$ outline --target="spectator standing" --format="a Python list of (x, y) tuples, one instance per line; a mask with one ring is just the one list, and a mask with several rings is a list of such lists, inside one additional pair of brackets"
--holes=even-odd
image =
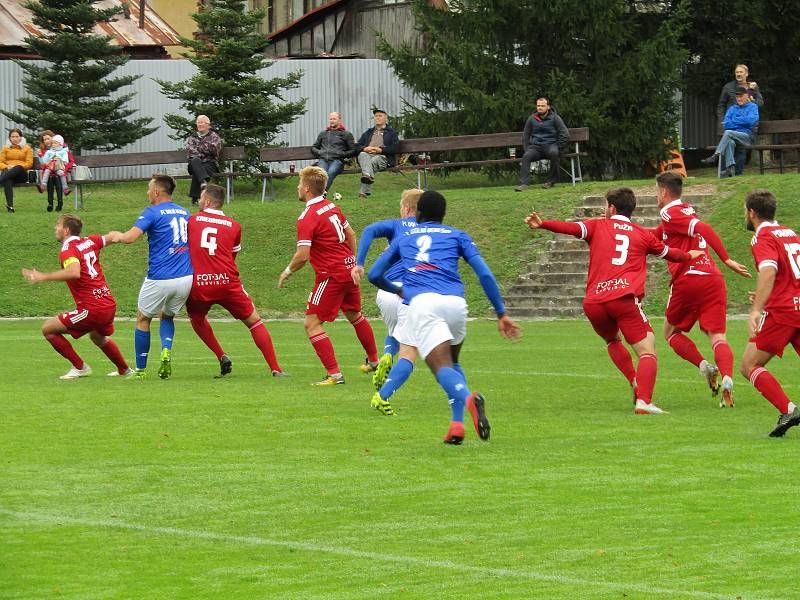
[(727, 110), (723, 123), (724, 130), (723, 135), (714, 153), (709, 157), (700, 161), (704, 164), (709, 165), (721, 160), (722, 177), (730, 177), (736, 174), (735, 158), (736, 147), (745, 144), (751, 145), (755, 143), (756, 131), (759, 120), (759, 110), (757, 105), (750, 100), (747, 88), (741, 86), (736, 88), (736, 103)]
[(328, 119), (328, 125), (325, 130), (320, 133), (311, 148), (311, 152), (318, 160), (318, 165), (328, 174), (328, 181), (326, 187), (326, 191), (330, 188), (334, 179), (344, 169), (344, 160), (353, 156), (355, 149), (355, 142), (353, 134), (346, 129), (342, 122), (340, 112), (330, 112)]
[(742, 63), (735, 66), (734, 75), (735, 79), (725, 84), (722, 89), (719, 99), (717, 109), (717, 114), (718, 122), (722, 123), (727, 111), (732, 105), (736, 104), (736, 87), (744, 87), (747, 91), (750, 101), (755, 103), (760, 109), (764, 104), (764, 100), (757, 83), (748, 81), (749, 71), (748, 67)]
[(27, 144), (20, 129), (15, 128), (10, 130), (8, 142), (0, 150), (0, 181), (4, 189), (7, 209), (7, 213), (14, 213), (13, 196), (13, 185), (27, 182), (27, 171), (33, 167), (33, 155), (31, 147)]
[(559, 181), (559, 164), (561, 149), (565, 148), (569, 141), (569, 131), (561, 118), (551, 106), (549, 98), (542, 96), (536, 99), (536, 110), (525, 123), (523, 137), (523, 154), (520, 165), (520, 183), (514, 191), (524, 191), (529, 187), (530, 167), (531, 163), (543, 159), (548, 159), (550, 164), (549, 180), (541, 186), (546, 189), (552, 187)]
[(358, 140), (355, 150), (358, 154), (358, 161), (362, 172), (359, 198), (367, 198), (371, 193), (375, 173), (396, 165), (396, 155), (399, 150), (399, 137), (397, 133), (388, 123), (388, 115), (384, 110), (375, 108), (373, 112), (375, 126), (366, 130)]
[[(57, 192), (58, 200), (56, 207), (56, 211), (61, 211), (63, 206), (63, 195), (64, 191), (59, 178), (48, 178), (47, 183), (47, 199), (48, 201), (47, 212), (52, 212), (54, 198)], [(50, 130), (46, 130), (42, 132), (39, 146), (36, 153), (37, 168), (41, 171), (45, 170), (42, 160), (45, 154), (50, 147), (54, 132)], [(65, 166), (65, 175), (68, 175), (75, 163), (74, 157), (69, 148), (67, 146), (68, 162)], [(40, 181), (42, 178), (42, 173), (40, 173)]]
[(211, 129), (211, 120), (205, 115), (199, 115), (196, 120), (196, 132), (189, 137), (186, 145), (189, 172), (192, 176), (189, 194), (192, 205), (197, 205), (201, 192), (202, 185), (208, 183), (213, 175), (219, 172), (218, 160), (222, 149), (223, 141), (218, 134)]

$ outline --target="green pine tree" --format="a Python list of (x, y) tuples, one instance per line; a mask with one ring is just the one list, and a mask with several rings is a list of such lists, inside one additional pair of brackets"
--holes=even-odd
[(24, 85), (29, 96), (20, 99), (21, 108), (16, 112), (2, 110), (3, 115), (35, 135), (43, 129), (51, 129), (64, 136), (73, 152), (96, 149), (114, 150), (136, 141), (156, 130), (147, 126), (152, 120), (148, 118), (130, 118), (136, 111), (125, 107), (134, 94), (111, 95), (136, 80), (137, 76), (108, 77), (129, 59), (118, 47), (111, 45), (109, 36), (95, 34), (94, 29), (98, 23), (109, 22), (123, 10), (119, 7), (96, 8), (97, 0), (47, 0), (29, 2), (24, 5), (33, 13), (33, 23), (45, 33), (43, 37), (29, 36), (25, 41), (47, 64), (42, 66), (19, 60), (15, 61), (24, 71)]
[(679, 119), (676, 94), (687, 55), (680, 42), (686, 20), (685, 10), (657, 0), (556, 0), (549, 2), (530, 0), (451, 0), (447, 11), (438, 9), (425, 0), (415, 0), (413, 7), (420, 36), (419, 44), (392, 47), (384, 41), (379, 48), (400, 78), (424, 99), (422, 108), (405, 107), (402, 119), (405, 134), (413, 137), (521, 131), (539, 95), (546, 95), (569, 127), (590, 127), (588, 167), (597, 176), (640, 174), (646, 161), (665, 155), (664, 140), (671, 137)]
[(176, 82), (157, 80), (166, 96), (180, 100), (181, 106), (190, 116), (171, 114), (165, 116), (165, 123), (175, 131), (172, 139), (184, 139), (195, 130), (195, 117), (199, 114), (208, 114), (214, 128), (224, 140), (226, 146), (245, 146), (256, 165), (258, 149), (269, 145), (284, 126), (305, 112), (305, 99), (286, 103), (282, 94), (285, 90), (299, 87), (302, 72), (294, 72), (283, 78), (263, 79), (257, 72), (270, 65), (262, 52), (268, 41), (265, 35), (257, 33), (257, 24), (266, 16), (263, 10), (245, 11), (245, 2), (241, 0), (209, 0), (199, 12), (192, 15), (198, 26), (196, 39), (181, 38), (182, 44), (194, 51), (193, 55), (185, 54), (198, 69), (198, 73), (186, 81)]

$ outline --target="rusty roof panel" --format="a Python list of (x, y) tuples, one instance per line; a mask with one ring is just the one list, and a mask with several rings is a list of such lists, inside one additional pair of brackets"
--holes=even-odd
[[(99, 34), (111, 36), (113, 44), (125, 47), (142, 46), (180, 46), (179, 34), (148, 5), (146, 5), (144, 29), (139, 29), (139, 2), (134, 0), (129, 3), (130, 11), (130, 19), (120, 14), (114, 22), (98, 24), (95, 31)], [(24, 38), (28, 35), (42, 35), (41, 31), (31, 21), (32, 15), (23, 5), (26, 0), (1, 0), (0, 5), (0, 47), (17, 47), (25, 45)], [(109, 8), (122, 5), (122, 0), (102, 0), (97, 3), (98, 8)]]

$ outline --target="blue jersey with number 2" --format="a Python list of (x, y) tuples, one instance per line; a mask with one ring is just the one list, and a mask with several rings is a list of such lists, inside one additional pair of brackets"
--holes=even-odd
[(147, 278), (154, 280), (161, 280), (178, 278), (193, 274), (188, 245), (188, 221), (190, 214), (186, 209), (173, 202), (166, 202), (156, 205), (151, 205), (144, 209), (134, 225), (147, 234), (149, 243), (149, 265)]

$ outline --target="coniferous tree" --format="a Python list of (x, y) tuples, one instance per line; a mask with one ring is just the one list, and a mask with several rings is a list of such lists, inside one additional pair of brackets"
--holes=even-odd
[(685, 10), (657, 0), (561, 0), (546, 2), (531, 0), (451, 0), (448, 10), (437, 9), (426, 0), (415, 0), (413, 7), (420, 38), (419, 44), (393, 47), (383, 41), (379, 48), (400, 78), (423, 98), (423, 108), (406, 107), (402, 120), (406, 134), (415, 137), (512, 131), (521, 131), (528, 116), (534, 111), (537, 95), (546, 95), (569, 127), (590, 127), (588, 167), (598, 176), (640, 173), (646, 161), (665, 155), (664, 140), (672, 137), (679, 119), (677, 96), (681, 69), (688, 55), (680, 43), (686, 20)]
[(138, 76), (108, 77), (120, 66), (129, 60), (119, 47), (111, 45), (109, 36), (97, 35), (94, 30), (97, 24), (110, 21), (122, 11), (121, 7), (96, 8), (97, 0), (47, 0), (29, 2), (24, 5), (33, 13), (32, 22), (45, 33), (42, 37), (29, 35), (24, 42), (49, 64), (43, 66), (20, 60), (15, 61), (24, 71), (24, 85), (29, 96), (20, 99), (21, 108), (17, 112), (1, 111), (7, 117), (32, 132), (50, 129), (62, 134), (73, 151), (96, 149), (109, 150), (118, 149), (156, 130), (147, 126), (152, 120), (148, 118), (130, 118), (136, 111), (125, 107), (133, 93), (110, 96), (136, 80)]
[(262, 52), (268, 41), (266, 36), (257, 32), (257, 24), (266, 16), (263, 10), (245, 11), (245, 2), (241, 0), (209, 0), (192, 16), (199, 28), (195, 39), (181, 38), (182, 44), (194, 51), (194, 55), (186, 55), (198, 69), (198, 73), (188, 80), (179, 82), (157, 80), (167, 97), (180, 100), (182, 108), (190, 115), (168, 114), (164, 119), (167, 125), (175, 131), (172, 139), (183, 139), (195, 130), (195, 117), (199, 114), (208, 114), (214, 128), (224, 140), (226, 146), (245, 146), (256, 165), (257, 150), (271, 143), (284, 125), (289, 123), (305, 112), (305, 99), (287, 103), (282, 95), (285, 90), (299, 87), (302, 72), (294, 72), (282, 78), (264, 79), (258, 75), (258, 71), (271, 65)]

